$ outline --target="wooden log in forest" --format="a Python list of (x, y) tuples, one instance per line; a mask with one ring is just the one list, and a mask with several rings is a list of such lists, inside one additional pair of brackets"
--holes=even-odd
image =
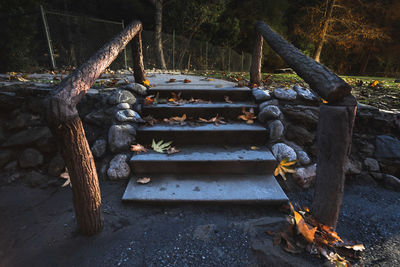
[(250, 82), (252, 85), (255, 84), (260, 85), (261, 83), (261, 71), (262, 53), (262, 49), (263, 41), (261, 33), (260, 33), (256, 31), (256, 35), (255, 42), (253, 50), (251, 66), (250, 71)]
[(345, 168), (350, 152), (352, 136), (353, 126), (356, 113), (356, 99), (352, 96), (348, 96), (338, 105), (322, 105), (320, 108), (317, 136), (318, 153), (317, 156), (317, 173), (314, 198), (312, 208), (312, 215), (320, 222), (331, 227), (335, 228), (337, 223), (344, 190), (345, 174)]
[(271, 47), (303, 80), (308, 83), (313, 90), (330, 103), (333, 103), (339, 101), (344, 97), (351, 93), (351, 87), (341, 78), (324, 66), (305, 55), (292, 45), (282, 38), (279, 34), (275, 33), (272, 29), (260, 20), (256, 25), (256, 29), (261, 33), (264, 38)]
[[(47, 120), (49, 127), (58, 143), (61, 152), (67, 166), (71, 181), (74, 207), (79, 230), (82, 234), (91, 235), (100, 232), (103, 226), (103, 220), (101, 208), (101, 198), (99, 184), (96, 169), (91, 151), (86, 138), (83, 126), (76, 107), (79, 102), (99, 76), (113, 61), (131, 39), (141, 31), (142, 27), (140, 22), (134, 21), (120, 33), (95, 53), (90, 59), (80, 66), (72, 73), (64, 79), (51, 95), (48, 99), (47, 114)], [(144, 74), (143, 69), (140, 75)]]

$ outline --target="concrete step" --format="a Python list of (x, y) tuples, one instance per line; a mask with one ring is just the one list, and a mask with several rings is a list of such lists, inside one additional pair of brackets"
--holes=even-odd
[(199, 118), (206, 118), (208, 119), (217, 115), (224, 117), (226, 119), (235, 119), (242, 114), (242, 108), (248, 109), (252, 108), (256, 111), (258, 107), (255, 103), (247, 102), (225, 103), (218, 102), (216, 103), (190, 103), (177, 106), (178, 105), (167, 104), (147, 105), (143, 106), (142, 112), (144, 116), (149, 115), (153, 116), (155, 118), (166, 118), (174, 116), (181, 116), (185, 113), (188, 117)]
[(197, 99), (201, 99), (209, 101), (216, 101), (223, 102), (226, 95), (233, 101), (248, 101), (252, 96), (250, 88), (246, 87), (227, 87), (217, 88), (214, 86), (190, 85), (192, 86), (184, 85), (163, 85), (158, 87), (149, 88), (148, 93), (151, 95), (156, 95), (158, 92), (160, 98), (169, 98), (173, 95), (171, 93), (181, 94), (181, 98), (186, 99), (194, 98)]
[(209, 144), (224, 144), (228, 145), (237, 144), (252, 144), (256, 145), (265, 144), (267, 140), (267, 132), (266, 128), (258, 124), (235, 123), (221, 124), (217, 126), (211, 123), (205, 123), (207, 124), (185, 125), (180, 125), (158, 124), (151, 126), (142, 126), (137, 129), (137, 142), (141, 144), (151, 144), (153, 139), (157, 140), (172, 141), (177, 145), (186, 144), (198, 145)]
[(159, 173), (170, 174), (180, 174), (184, 173), (199, 174), (244, 174), (248, 173), (267, 174), (271, 174), (275, 168), (276, 160), (268, 148), (262, 147), (258, 150), (251, 150), (249, 146), (232, 147), (214, 146), (197, 146), (179, 147), (180, 152), (171, 155), (158, 153), (151, 150), (148, 152), (135, 155), (130, 159), (130, 164), (135, 174)]
[(123, 196), (122, 200), (127, 201), (167, 202), (221, 202), (262, 203), (272, 205), (285, 203), (289, 200), (275, 179), (273, 175), (256, 175), (252, 174), (242, 175), (217, 175), (213, 174), (207, 175), (172, 175), (168, 174), (164, 175), (159, 175), (148, 175), (151, 179), (150, 183), (142, 185), (136, 182), (137, 178), (142, 176), (135, 176), (130, 180)]

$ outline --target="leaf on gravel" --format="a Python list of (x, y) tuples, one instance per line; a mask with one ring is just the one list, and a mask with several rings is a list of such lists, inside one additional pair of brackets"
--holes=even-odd
[(66, 179), (66, 180), (62, 186), (63, 187), (68, 186), (66, 185), (70, 185), (71, 188), (72, 186), (69, 174), (67, 169), (66, 168), (65, 172), (60, 174), (60, 178), (65, 179)]
[(242, 111), (243, 114), (238, 116), (237, 118), (242, 120), (246, 121), (247, 124), (251, 124), (254, 123), (254, 119), (256, 119), (256, 117), (254, 113), (254, 109), (252, 108), (248, 111), (247, 112), (243, 106)]
[(184, 79), (184, 83), (190, 83), (192, 81), (188, 79)]
[(312, 228), (312, 227), (307, 224), (304, 220), (304, 219), (301, 215), (301, 214), (294, 210), (294, 215), (297, 227), (298, 230), (309, 243), (313, 243), (314, 241), (315, 234), (317, 229), (317, 227)]
[(137, 179), (136, 183), (137, 182), (139, 184), (146, 184), (150, 182), (151, 180), (152, 179), (148, 177), (145, 177)]
[(155, 141), (153, 138), (152, 145), (153, 146), (151, 146), (154, 151), (160, 153), (165, 153), (168, 149), (172, 148), (170, 146), (172, 143), (172, 141), (168, 142), (164, 142), (163, 140), (158, 141), (160, 142), (155, 142)]
[(131, 145), (131, 151), (136, 152), (138, 155), (141, 152), (146, 152), (148, 151), (145, 147), (140, 144), (135, 144), (137, 145)]
[(167, 153), (168, 155), (178, 153), (181, 151), (179, 150), (174, 147), (170, 147), (167, 151)]
[(364, 251), (365, 249), (364, 245), (362, 244), (358, 244), (350, 246), (345, 246), (345, 248), (354, 250), (355, 251)]
[(230, 100), (229, 96), (224, 96), (224, 99), (226, 103), (228, 103), (232, 104), (234, 102)]

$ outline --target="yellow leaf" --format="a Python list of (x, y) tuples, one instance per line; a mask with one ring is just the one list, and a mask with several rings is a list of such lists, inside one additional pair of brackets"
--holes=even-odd
[(325, 100), (326, 99), (321, 98), (322, 103), (327, 104), (329, 102)]
[(138, 155), (141, 152), (147, 152), (148, 150), (143, 146), (139, 144), (135, 144), (137, 145), (131, 145), (131, 151), (136, 152), (137, 152)]
[(147, 80), (144, 80), (142, 81), (144, 85), (150, 86), (150, 84), (149, 80), (145, 79)]
[(253, 150), (259, 150), (260, 148), (256, 146), (251, 146), (250, 149)]
[(353, 249), (355, 251), (361, 251), (365, 250), (365, 248), (363, 244), (355, 244), (357, 245), (348, 246), (344, 246), (349, 249)]

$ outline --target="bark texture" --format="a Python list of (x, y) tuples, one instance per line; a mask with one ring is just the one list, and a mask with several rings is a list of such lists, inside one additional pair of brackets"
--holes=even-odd
[(329, 70), (329, 69), (303, 54), (295, 47), (282, 38), (279, 34), (275, 33), (272, 29), (263, 22), (259, 21), (256, 25), (257, 30), (261, 33), (264, 38), (271, 47), (304, 81), (308, 83), (313, 90), (330, 103), (338, 102), (344, 97), (351, 93), (351, 87), (345, 81)]
[(344, 101), (342, 106), (338, 106), (322, 105), (320, 109), (317, 137), (318, 150), (317, 161), (317, 173), (314, 198), (313, 202), (312, 211), (315, 218), (320, 222), (334, 228), (336, 227), (338, 217), (344, 191), (345, 173), (345, 168), (351, 148), (352, 133), (356, 110), (356, 100), (351, 96)]
[(256, 38), (253, 50), (251, 67), (250, 70), (250, 83), (260, 85), (261, 81), (261, 69), (262, 53), (262, 49), (263, 41), (261, 33), (257, 32), (256, 33)]
[(67, 166), (72, 186), (73, 201), (78, 227), (80, 232), (85, 235), (92, 235), (101, 231), (103, 227), (103, 217), (101, 207), (101, 197), (99, 184), (94, 160), (86, 138), (81, 120), (78, 116), (63, 123), (56, 125), (50, 124), (53, 133), (60, 146), (63, 157)]
[(133, 22), (118, 35), (100, 49), (86, 62), (79, 67), (61, 82), (48, 99), (47, 114), (47, 118), (48, 124), (58, 142), (60, 150), (67, 166), (71, 180), (74, 206), (79, 230), (82, 234), (91, 235), (100, 232), (103, 226), (103, 221), (101, 209), (101, 197), (95, 164), (85, 135), (83, 126), (78, 114), (76, 106), (92, 85), (101, 74), (113, 61), (131, 39), (140, 32), (142, 26), (140, 22)]

